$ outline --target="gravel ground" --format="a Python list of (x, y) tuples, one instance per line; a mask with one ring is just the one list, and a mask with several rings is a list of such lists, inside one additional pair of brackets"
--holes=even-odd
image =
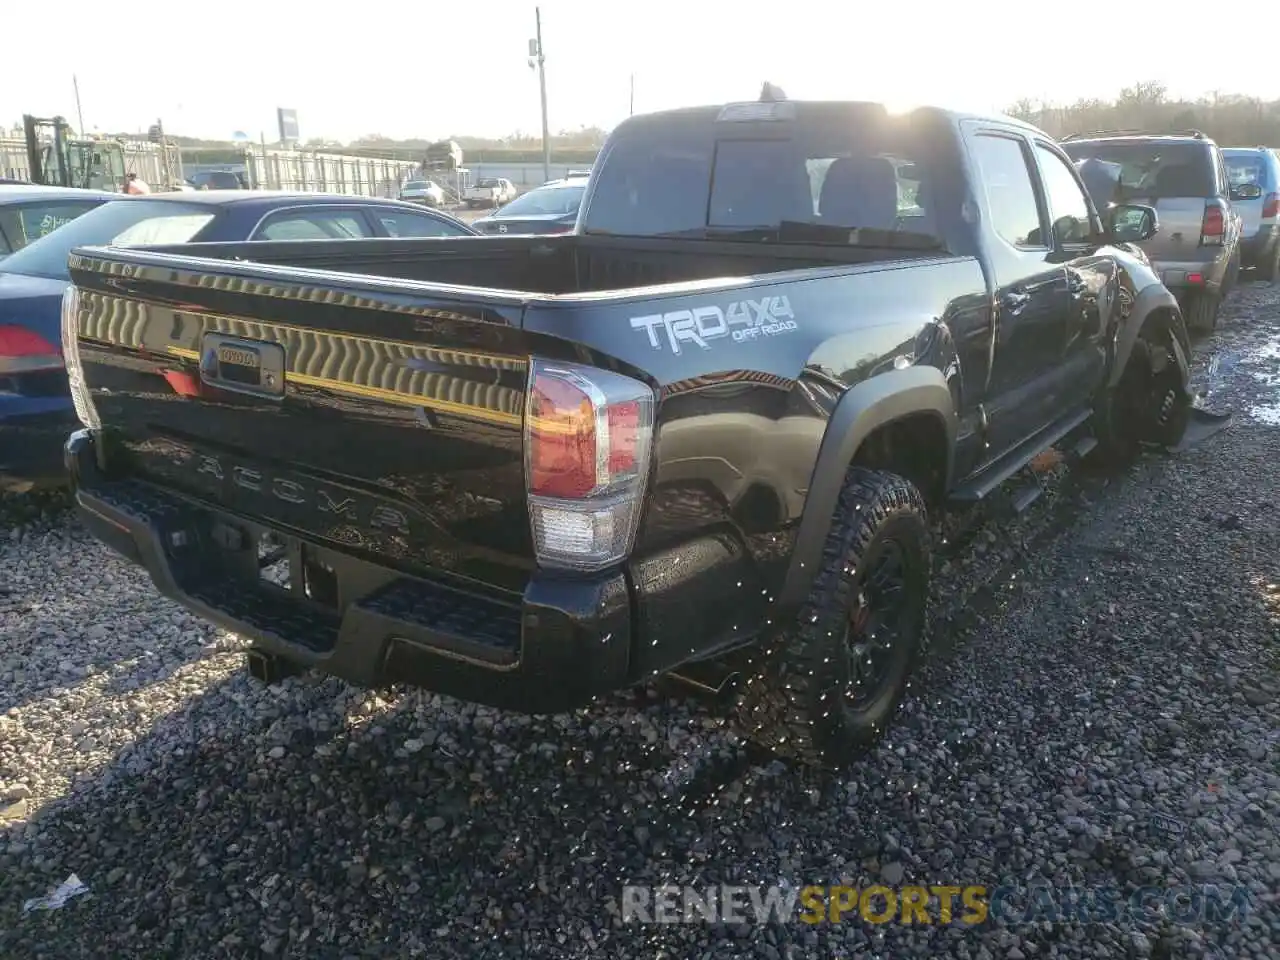
[[(1280, 928), (1280, 486), (1280, 286), (1244, 285), (1198, 360), (1211, 405), (1232, 404), (1241, 414), (1231, 428), (1180, 457), (1149, 456), (1120, 478), (1073, 471), (1016, 523), (973, 522), (940, 561), (933, 630), (938, 651), (884, 745), (847, 776), (829, 778), (747, 753), (724, 729), (716, 706), (640, 692), (553, 720), (509, 716), (416, 691), (367, 692), (308, 676), (264, 689), (242, 672), (242, 643), (157, 597), (146, 579), (52, 509), (0, 534), (0, 950), (3, 957), (887, 957), (1274, 957)], [(841, 924), (622, 926), (615, 913), (622, 883), (1034, 883), (1119, 886), (1214, 882), (1249, 887), (1255, 909), (1233, 923), (986, 926), (975, 929)], [(57, 911), (22, 913), (23, 904), (75, 873), (92, 891)]]

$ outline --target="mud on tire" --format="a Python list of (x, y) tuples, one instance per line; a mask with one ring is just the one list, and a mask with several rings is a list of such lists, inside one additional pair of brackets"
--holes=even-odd
[[(876, 743), (901, 699), (922, 644), (930, 575), (930, 537), (925, 504), (915, 485), (897, 475), (854, 466), (848, 470), (824, 546), (822, 564), (796, 624), (764, 644), (755, 655), (733, 718), (741, 734), (778, 754), (816, 765), (839, 768)], [(887, 571), (897, 570), (896, 587)]]

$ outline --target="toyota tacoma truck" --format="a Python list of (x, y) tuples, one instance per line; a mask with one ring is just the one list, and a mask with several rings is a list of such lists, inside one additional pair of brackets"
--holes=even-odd
[(251, 641), (250, 668), (264, 680), (309, 666), (366, 686), (403, 682), (504, 709), (553, 714), (664, 673), (717, 689), (732, 675), (734, 715), (745, 736), (807, 762), (840, 766), (871, 744), (890, 718), (922, 647), (930, 574), (931, 511), (1013, 490), (1031, 459), (1049, 447), (1123, 457), (1142, 443), (1175, 444), (1190, 418), (1187, 335), (1178, 305), (1141, 255), (1123, 249), (1155, 233), (1155, 211), (1121, 203), (1099, 217), (1066, 153), (1040, 130), (1011, 119), (922, 108), (900, 114), (873, 103), (766, 100), (628, 118), (610, 137), (595, 167), (574, 233), (562, 236), (237, 243), (73, 251), (63, 315), (64, 350), (80, 420), (64, 451), (84, 521), (98, 538), (145, 568), (163, 594)]

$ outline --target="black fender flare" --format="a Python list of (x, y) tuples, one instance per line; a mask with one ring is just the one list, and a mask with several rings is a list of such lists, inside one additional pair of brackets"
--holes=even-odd
[(1114, 361), (1107, 382), (1108, 389), (1113, 389), (1119, 382), (1139, 336), (1148, 319), (1156, 312), (1168, 312), (1171, 317), (1171, 345), (1179, 370), (1184, 390), (1190, 378), (1190, 344), (1181, 310), (1173, 294), (1160, 282), (1147, 285), (1136, 297), (1129, 314), (1117, 332)]
[(827, 535), (847, 470), (864, 440), (878, 428), (909, 415), (925, 412), (938, 416), (946, 432), (946, 483), (950, 486), (957, 429), (957, 418), (952, 392), (942, 370), (922, 365), (887, 371), (853, 386), (840, 397), (827, 423), (809, 485), (786, 576), (778, 598), (779, 607), (796, 607), (806, 598), (817, 573)]

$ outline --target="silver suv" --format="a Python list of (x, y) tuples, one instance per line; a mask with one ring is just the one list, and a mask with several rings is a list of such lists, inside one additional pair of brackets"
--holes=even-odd
[(1177, 135), (1155, 135), (1118, 131), (1066, 137), (1061, 147), (1078, 164), (1087, 161), (1100, 162), (1115, 171), (1116, 180), (1112, 196), (1094, 196), (1095, 204), (1104, 209), (1112, 203), (1142, 203), (1156, 208), (1160, 225), (1157, 234), (1140, 245), (1168, 288), (1178, 297), (1190, 326), (1202, 330), (1215, 328), (1221, 302), (1236, 282), (1240, 267), (1241, 216), (1233, 207), (1233, 195), (1222, 153), (1216, 143), (1197, 130)]
[(1245, 268), (1255, 268), (1257, 279), (1274, 282), (1280, 272), (1280, 158), (1275, 150), (1264, 147), (1250, 148), (1224, 148), (1222, 152), (1230, 185), (1238, 198), (1233, 202), (1242, 217), (1241, 263)]

